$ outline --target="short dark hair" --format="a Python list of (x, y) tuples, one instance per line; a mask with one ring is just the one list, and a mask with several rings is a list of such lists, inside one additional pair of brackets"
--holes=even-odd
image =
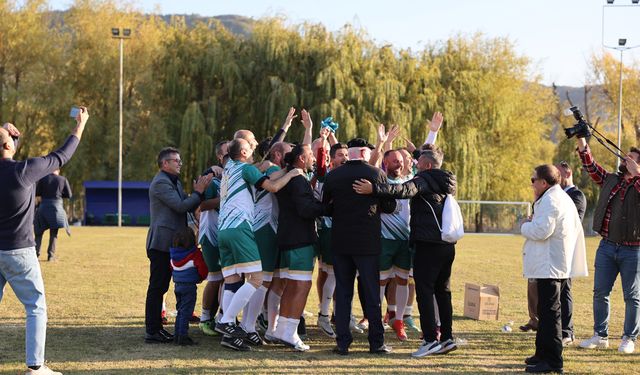
[(422, 150), (419, 157), (426, 157), (430, 161), (434, 168), (439, 169), (442, 165), (444, 157), (444, 153), (441, 148), (436, 145), (431, 144), (427, 144), (422, 146)]
[(343, 149), (348, 150), (348, 148), (346, 144), (342, 143), (337, 143), (333, 145), (332, 145), (330, 149), (329, 154), (331, 159), (335, 158), (335, 156), (337, 152), (339, 149)]
[(242, 148), (242, 141), (239, 140), (241, 139), (236, 138), (229, 143), (228, 149), (228, 153), (229, 157), (233, 160), (237, 160), (240, 157)]
[(535, 168), (536, 177), (546, 182), (551, 186), (559, 184), (561, 180), (561, 176), (559, 170), (554, 166), (550, 164), (546, 164), (544, 165), (540, 165)]
[(178, 247), (188, 249), (195, 247), (195, 235), (192, 229), (188, 226), (186, 227), (175, 231), (172, 240), (172, 246), (177, 248)]
[(179, 150), (177, 148), (171, 147), (164, 147), (159, 153), (157, 157), (157, 163), (159, 168), (162, 168), (163, 161), (167, 159), (172, 154), (180, 154)]
[(304, 144), (298, 144), (293, 147), (291, 151), (286, 154), (285, 153), (284, 160), (286, 164), (289, 168), (292, 168), (296, 160), (303, 154), (304, 150)]
[(229, 142), (226, 140), (224, 140), (217, 143), (216, 142), (215, 148), (215, 152), (216, 156), (223, 156), (222, 153), (222, 147)]
[(268, 137), (264, 139), (257, 145), (256, 151), (260, 158), (262, 158), (269, 153), (271, 144), (273, 137)]
[(638, 154), (640, 158), (640, 149), (639, 149), (635, 147), (631, 147), (630, 150), (630, 152), (633, 152)]
[(398, 149), (391, 149), (386, 151), (385, 151), (383, 155), (383, 159), (390, 155), (393, 152), (400, 152), (400, 150)]

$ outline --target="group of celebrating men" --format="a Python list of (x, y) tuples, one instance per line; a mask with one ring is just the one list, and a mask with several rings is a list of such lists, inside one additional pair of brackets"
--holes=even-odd
[[(429, 137), (418, 150), (407, 139), (407, 147), (394, 149), (392, 144), (401, 131), (396, 125), (387, 131), (382, 124), (378, 129), (378, 143), (374, 146), (359, 137), (342, 144), (336, 138), (337, 125), (330, 117), (322, 121), (318, 138), (313, 140), (313, 121), (306, 109), (300, 112), (305, 135), (301, 143), (285, 143), (284, 139), (296, 115), (292, 107), (282, 127), (275, 136), (259, 143), (250, 130), (238, 130), (231, 141), (218, 142), (215, 150), (219, 165), (211, 167), (195, 181), (193, 194), (185, 195), (178, 177), (182, 163), (178, 149), (164, 148), (158, 156), (159, 171), (150, 185), (151, 221), (147, 242), (147, 253), (152, 265), (146, 308), (146, 343), (177, 341), (161, 324), (162, 298), (168, 289), (171, 276), (169, 251), (172, 233), (187, 225), (187, 213), (195, 210), (199, 242), (208, 270), (203, 296), (200, 328), (206, 335), (222, 335), (222, 345), (242, 352), (266, 343), (283, 344), (297, 351), (310, 350), (298, 333), (312, 281), (315, 259), (319, 260), (317, 287), (319, 298), (318, 328), (326, 335), (336, 339), (335, 353), (347, 356), (353, 338), (351, 332), (367, 329), (371, 353), (390, 354), (391, 348), (385, 344), (381, 301), (387, 296), (388, 313), (385, 318), (401, 341), (408, 339), (404, 323), (417, 330), (412, 321), (409, 280), (415, 267), (415, 291), (420, 312), (423, 342), (412, 355), (418, 357), (434, 354), (445, 354), (457, 348), (451, 330), (452, 313), (449, 280), (455, 252), (454, 244), (442, 242), (439, 228), (445, 196), (456, 192), (455, 175), (440, 169), (444, 153), (434, 144), (443, 120), (442, 114), (436, 111), (429, 125)], [(356, 276), (360, 300), (365, 318), (358, 323), (351, 311)], [(181, 344), (192, 344), (194, 340), (179, 338)], [(334, 303), (333, 316), (330, 312), (332, 299)], [(257, 332), (262, 327), (264, 338)]]

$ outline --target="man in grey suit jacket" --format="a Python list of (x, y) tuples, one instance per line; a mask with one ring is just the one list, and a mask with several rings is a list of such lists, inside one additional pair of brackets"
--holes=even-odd
[(187, 212), (196, 210), (202, 200), (204, 191), (211, 181), (213, 175), (201, 176), (194, 184), (194, 193), (188, 196), (185, 193), (179, 180), (179, 176), (182, 163), (178, 149), (168, 147), (161, 150), (158, 156), (157, 161), (160, 170), (153, 179), (149, 188), (150, 210), (150, 224), (146, 244), (147, 256), (150, 261), (150, 276), (146, 299), (145, 318), (146, 333), (144, 342), (151, 343), (163, 343), (172, 341), (173, 335), (162, 328), (161, 315), (163, 296), (168, 290), (171, 277), (170, 257), (169, 250), (174, 232), (187, 226)]

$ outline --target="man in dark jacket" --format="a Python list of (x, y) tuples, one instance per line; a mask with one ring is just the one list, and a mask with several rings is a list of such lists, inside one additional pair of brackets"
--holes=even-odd
[(194, 184), (194, 191), (190, 196), (186, 195), (179, 180), (182, 163), (179, 151), (174, 148), (168, 147), (161, 150), (157, 158), (159, 170), (152, 181), (149, 190), (151, 224), (148, 231), (146, 246), (147, 256), (150, 262), (150, 274), (145, 309), (146, 343), (165, 343), (173, 340), (173, 336), (163, 328), (161, 318), (163, 296), (168, 290), (171, 278), (170, 257), (169, 250), (175, 231), (187, 227), (187, 213), (195, 210), (204, 198), (204, 190), (208, 187), (213, 175), (200, 176)]
[(26, 308), (26, 327), (25, 342), (27, 374), (61, 375), (47, 367), (44, 363), (47, 315), (44, 284), (39, 263), (36, 256), (33, 229), (35, 194), (35, 183), (43, 177), (60, 168), (69, 161), (78, 146), (89, 116), (86, 108), (82, 106), (76, 118), (76, 126), (62, 147), (43, 157), (30, 158), (24, 161), (14, 160), (20, 133), (13, 124), (5, 123), (0, 130), (0, 217), (0, 302), (2, 299), (6, 283), (10, 284), (16, 296)]
[[(456, 349), (452, 334), (452, 310), (450, 284), (451, 267), (455, 257), (455, 244), (442, 241), (440, 229), (444, 204), (447, 194), (455, 194), (457, 185), (455, 175), (440, 169), (444, 154), (436, 145), (427, 145), (418, 160), (418, 174), (412, 179), (400, 185), (377, 183), (372, 185), (367, 181), (354, 182), (354, 190), (360, 194), (372, 194), (379, 197), (404, 199), (411, 198), (410, 207), (410, 239), (415, 249), (413, 264), (418, 306), (424, 339), (419, 349), (411, 356), (420, 357), (436, 353), (444, 354)], [(441, 342), (437, 342), (436, 319), (433, 299), (434, 294), (438, 305), (441, 324)]]
[(36, 211), (34, 225), (34, 229), (36, 245), (36, 255), (39, 256), (42, 239), (44, 233), (47, 229), (51, 232), (47, 251), (49, 261), (55, 260), (56, 244), (57, 236), (59, 228), (65, 228), (68, 235), (70, 234), (66, 213), (63, 204), (63, 198), (71, 199), (72, 193), (68, 180), (64, 177), (59, 175), (60, 170), (57, 170), (39, 180), (36, 186), (36, 196), (41, 197), (41, 201)]
[(384, 354), (388, 353), (392, 350), (384, 344), (384, 332), (381, 315), (379, 287), (379, 257), (381, 253), (381, 238), (378, 234), (381, 230), (380, 212), (390, 213), (394, 211), (396, 203), (394, 199), (380, 199), (376, 197), (359, 195), (354, 192), (352, 185), (355, 180), (362, 179), (379, 184), (387, 184), (386, 175), (381, 170), (367, 164), (371, 151), (364, 139), (355, 139), (348, 142), (349, 161), (326, 176), (323, 193), (323, 202), (333, 220), (332, 228), (331, 249), (333, 253), (333, 263), (336, 280), (335, 299), (336, 338), (337, 344), (335, 351), (339, 354), (346, 355), (353, 339), (349, 327), (355, 275), (359, 273), (365, 295), (365, 315), (369, 320), (369, 338), (370, 352)]
[[(281, 278), (286, 279), (286, 283), (282, 294), (278, 322), (274, 334), (275, 338), (299, 351), (305, 351), (309, 349), (308, 345), (304, 344), (296, 332), (311, 286), (312, 275), (314, 266), (314, 246), (317, 241), (315, 219), (323, 214), (322, 203), (314, 197), (312, 188), (308, 180), (303, 174), (291, 179), (285, 187), (276, 193), (279, 211), (278, 220), (277, 242), (280, 255)], [(315, 161), (311, 147), (305, 144), (296, 146), (284, 156), (289, 170), (297, 168), (309, 173)]]

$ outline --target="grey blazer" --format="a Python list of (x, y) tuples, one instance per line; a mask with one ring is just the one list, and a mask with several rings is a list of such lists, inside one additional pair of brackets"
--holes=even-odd
[(150, 225), (147, 237), (146, 248), (166, 252), (168, 252), (171, 244), (173, 235), (176, 230), (187, 226), (187, 212), (195, 210), (201, 202), (199, 194), (195, 193), (187, 197), (180, 182), (175, 186), (164, 172), (159, 171), (152, 180), (149, 190), (150, 210)]

